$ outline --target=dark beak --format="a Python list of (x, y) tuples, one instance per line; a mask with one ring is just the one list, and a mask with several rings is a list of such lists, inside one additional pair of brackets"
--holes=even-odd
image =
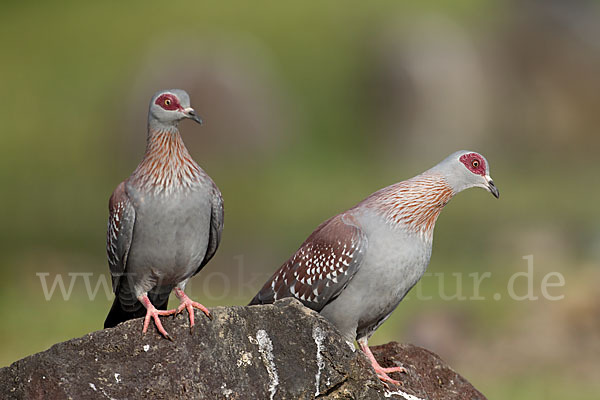
[(195, 121), (201, 125), (202, 125), (203, 121), (202, 120), (195, 112), (192, 108), (187, 108), (186, 110), (185, 108), (185, 113), (186, 117)]
[(499, 191), (497, 187), (495, 185), (493, 181), (494, 180), (489, 179), (488, 182), (488, 189), (493, 196), (497, 198), (499, 198)]

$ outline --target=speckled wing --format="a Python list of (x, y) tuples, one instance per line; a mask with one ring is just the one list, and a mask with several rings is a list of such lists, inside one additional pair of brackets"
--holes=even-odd
[(224, 224), (224, 212), (223, 199), (220, 191), (211, 179), (211, 209), (210, 230), (207, 250), (204, 258), (194, 275), (198, 273), (212, 258), (215, 254), (218, 248), (220, 242)]
[(135, 210), (129, 199), (125, 189), (125, 182), (121, 182), (113, 193), (109, 201), (109, 216), (107, 234), (107, 252), (109, 265), (112, 277), (113, 290), (116, 294), (118, 288), (119, 279), (125, 272), (129, 250), (131, 245), (135, 216)]
[(348, 214), (340, 214), (321, 224), (309, 237), (298, 250), (266, 283), (250, 304), (266, 304), (285, 297), (294, 297), (313, 310), (319, 311), (340, 294), (359, 269), (366, 253), (368, 242), (365, 234), (357, 225), (354, 217)]

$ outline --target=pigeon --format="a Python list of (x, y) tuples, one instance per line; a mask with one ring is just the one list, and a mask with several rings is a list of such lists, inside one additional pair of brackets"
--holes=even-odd
[(407, 372), (403, 367), (384, 368), (377, 362), (368, 345), (368, 339), (391, 314), (405, 296), (424, 274), (431, 256), (434, 225), (442, 209), (457, 193), (472, 187), (482, 187), (498, 198), (499, 192), (490, 176), (488, 162), (480, 153), (462, 150), (450, 155), (434, 167), (410, 179), (391, 185), (372, 194), (355, 206), (325, 221), (312, 233), (300, 247), (272, 276), (253, 299), (249, 305), (268, 304), (285, 297), (294, 297), (308, 307), (318, 312), (332, 323), (350, 344), (356, 341), (371, 363), (381, 381), (399, 384), (387, 374), (394, 372)]
[[(210, 311), (201, 304), (190, 299), (184, 291), (189, 279), (196, 274), (211, 260), (218, 248), (223, 228), (224, 212), (221, 192), (213, 181), (191, 157), (179, 133), (178, 124), (181, 120), (190, 119), (202, 125), (202, 121), (191, 106), (188, 94), (180, 89), (158, 91), (151, 99), (148, 117), (148, 131), (145, 155), (131, 176), (117, 186), (109, 201), (109, 216), (107, 234), (107, 252), (115, 298), (104, 325), (107, 329), (127, 320), (144, 316), (143, 333), (147, 331), (151, 318), (164, 338), (172, 339), (162, 325), (159, 316), (176, 314), (186, 309), (189, 315), (190, 329), (194, 326), (194, 308), (198, 308), (212, 319)], [(168, 297), (172, 290), (180, 301), (178, 309), (167, 310)]]

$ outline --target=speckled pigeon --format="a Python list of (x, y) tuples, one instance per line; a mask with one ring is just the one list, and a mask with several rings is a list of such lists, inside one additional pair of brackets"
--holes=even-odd
[[(107, 238), (107, 251), (113, 286), (116, 297), (104, 324), (105, 328), (112, 327), (121, 322), (146, 315), (142, 331), (146, 333), (151, 317), (161, 334), (170, 339), (158, 316), (175, 314), (187, 309), (191, 327), (195, 326), (193, 308), (198, 308), (211, 318), (209, 310), (199, 303), (192, 301), (183, 291), (190, 278), (201, 270), (214, 255), (218, 247), (223, 227), (223, 201), (220, 191), (211, 179), (191, 157), (183, 142), (177, 127), (181, 120), (188, 119), (203, 123), (191, 107), (188, 94), (184, 90), (175, 89), (157, 92), (152, 98), (149, 109), (146, 152), (143, 159), (130, 177), (118, 185), (110, 199)], [(177, 309), (166, 311), (169, 295), (173, 289), (181, 303)]]
[(499, 193), (489, 174), (488, 163), (482, 155), (471, 151), (458, 151), (449, 156), (437, 165), (417, 176), (382, 189), (371, 195), (354, 207), (325, 221), (308, 238), (288, 261), (282, 265), (266, 283), (250, 304), (266, 304), (285, 297), (294, 297), (310, 308), (317, 311), (334, 324), (350, 343), (357, 342), (370, 361), (380, 379), (395, 384), (400, 383), (389, 377), (388, 373), (405, 371), (403, 367), (384, 368), (377, 362), (368, 346), (368, 339), (390, 315), (407, 293), (423, 275), (430, 260), (434, 227), (438, 214), (456, 193), (472, 187), (483, 187), (498, 198)]

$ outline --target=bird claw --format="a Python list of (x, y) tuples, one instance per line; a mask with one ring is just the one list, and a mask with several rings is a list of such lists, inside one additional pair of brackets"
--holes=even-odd
[[(207, 309), (201, 309), (210, 320), (213, 321), (214, 319), (212, 313)], [(190, 334), (194, 333), (193, 332), (194, 324), (192, 323), (190, 325)], [(191, 323), (192, 321), (193, 323), (193, 316), (192, 318), (193, 313), (193, 311), (192, 309), (192, 314), (190, 314)]]
[(173, 341), (173, 339), (164, 328), (160, 320), (159, 315), (168, 315), (172, 314), (174, 310), (157, 310), (151, 303), (147, 308), (147, 312), (144, 319), (144, 323), (142, 332), (144, 335), (147, 331), (150, 323), (150, 319), (153, 319), (156, 327), (159, 332), (168, 340)]
[(208, 309), (200, 303), (193, 301), (180, 289), (176, 289), (175, 292), (176, 296), (180, 299), (180, 304), (176, 310), (176, 314), (182, 313), (185, 308), (188, 311), (190, 324), (190, 331), (195, 324), (194, 315), (194, 308), (201, 310), (209, 319), (213, 320), (212, 315)]
[(391, 384), (397, 386), (403, 386), (403, 383), (390, 377), (385, 373), (378, 373), (377, 376), (382, 382), (388, 386)]
[(401, 366), (396, 366), (398, 367), (390, 367), (386, 368), (382, 367), (381, 370), (383, 372), (387, 374), (396, 372), (403, 373), (408, 373), (407, 369)]
[(385, 368), (381, 366), (375, 358), (368, 345), (366, 339), (359, 339), (358, 342), (362, 350), (370, 361), (372, 366), (375, 371), (378, 378), (386, 384), (390, 383), (394, 385), (403, 385), (403, 383), (390, 377), (388, 373), (398, 372), (403, 373), (407, 373), (407, 370), (403, 367), (399, 366), (393, 367), (389, 367)]
[(379, 379), (386, 384), (390, 383), (397, 386), (403, 385), (403, 383), (390, 377), (388, 374), (394, 372), (407, 373), (407, 370), (403, 367), (389, 367), (391, 368), (376, 367), (374, 366), (375, 371)]

